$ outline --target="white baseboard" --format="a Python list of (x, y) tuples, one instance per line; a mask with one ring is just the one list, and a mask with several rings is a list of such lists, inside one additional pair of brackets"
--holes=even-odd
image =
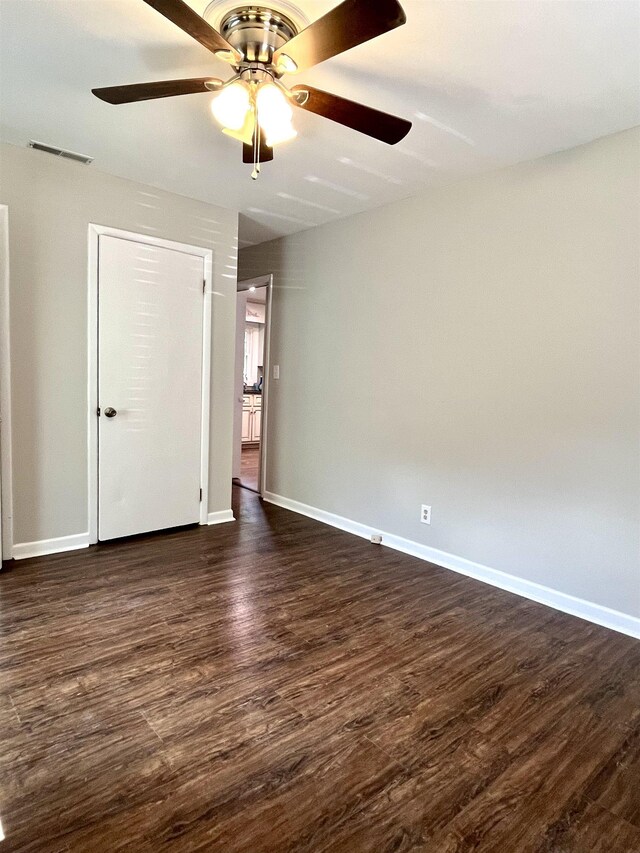
[(372, 534), (381, 535), (383, 545), (459, 573), (552, 608), (633, 637), (640, 639), (640, 618), (629, 615), (573, 596), (528, 580), (523, 579), (422, 544), (378, 530), (343, 517), (266, 491), (263, 496), (266, 501), (369, 540)]
[(215, 512), (208, 514), (207, 524), (212, 525), (235, 521), (236, 520), (231, 509), (228, 510)]
[[(12, 557), (17, 560), (81, 549), (90, 546), (90, 533), (86, 533), (25, 543), (13, 544)], [(212, 525), (235, 521), (232, 509), (208, 514), (207, 524)]]
[(85, 533), (56, 538), (25, 543), (13, 544), (12, 553), (13, 558), (17, 560), (81, 549), (89, 546), (90, 542), (89, 532)]
[[(41, 557), (47, 554), (60, 554), (64, 551), (76, 551), (81, 548), (88, 548), (90, 544), (88, 533), (77, 533), (72, 536), (61, 536), (56, 539), (42, 539), (38, 542), (21, 542), (13, 546), (11, 555), (14, 560), (25, 560), (29, 557)], [(220, 512), (210, 512), (207, 518), (207, 524), (223, 524), (228, 521), (236, 521), (231, 509), (227, 509)]]

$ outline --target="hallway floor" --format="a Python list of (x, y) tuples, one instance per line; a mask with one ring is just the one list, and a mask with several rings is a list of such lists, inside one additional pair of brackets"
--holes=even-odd
[(259, 463), (259, 445), (254, 446), (243, 446), (241, 456), (241, 475), (240, 482), (244, 487), (258, 491)]

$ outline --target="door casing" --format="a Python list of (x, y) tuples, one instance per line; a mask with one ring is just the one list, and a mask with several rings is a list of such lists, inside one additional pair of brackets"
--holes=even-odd
[(13, 558), (13, 502), (12, 479), (11, 437), (11, 391), (10, 332), (9, 247), (9, 208), (5, 205), (0, 205), (0, 551), (0, 561)]
[(172, 241), (91, 223), (88, 230), (88, 409), (87, 418), (88, 440), (88, 501), (89, 541), (91, 545), (98, 542), (98, 478), (99, 474), (98, 443), (98, 314), (99, 236), (110, 236), (152, 246), (161, 247), (194, 255), (203, 259), (204, 275), (202, 342), (201, 433), (200, 464), (200, 479), (202, 487), (202, 497), (200, 505), (200, 525), (207, 525), (208, 519), (211, 357), (212, 299), (212, 276), (213, 254), (211, 249)]
[[(273, 292), (273, 274), (267, 274), (238, 282), (238, 292), (247, 290), (252, 286), (266, 289), (265, 312), (265, 330), (263, 360), (264, 373), (261, 415), (261, 434), (259, 450), (258, 495), (263, 496), (266, 490), (267, 454), (269, 399), (269, 393), (271, 381), (271, 327)], [(235, 431), (240, 428), (234, 416), (234, 443), (236, 440)], [(234, 408), (236, 403), (234, 395)]]

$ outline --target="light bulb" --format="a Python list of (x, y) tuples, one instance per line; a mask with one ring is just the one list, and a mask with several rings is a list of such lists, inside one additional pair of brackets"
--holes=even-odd
[(264, 83), (259, 87), (256, 98), (258, 121), (266, 137), (266, 142), (270, 147), (293, 138), (297, 135), (291, 121), (293, 112), (283, 92), (274, 83)]
[(223, 90), (212, 102), (211, 107), (213, 115), (222, 126), (231, 130), (238, 131), (242, 129), (245, 122), (247, 112), (250, 107), (250, 94), (247, 85), (239, 80)]

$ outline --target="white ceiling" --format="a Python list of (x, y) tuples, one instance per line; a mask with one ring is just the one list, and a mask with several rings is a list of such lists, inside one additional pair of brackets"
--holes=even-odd
[[(570, 147), (640, 124), (640, 4), (632, 0), (486, 0), (404, 0), (407, 25), (286, 81), (311, 84), (414, 120), (414, 129), (399, 146), (390, 147), (298, 109), (294, 116), (299, 138), (281, 147), (255, 184), (241, 161), (240, 144), (220, 133), (209, 112), (210, 95), (195, 95), (122, 106), (104, 104), (89, 93), (92, 87), (185, 77), (227, 75), (227, 66), (140, 0), (0, 0), (0, 139), (23, 146), (32, 138), (96, 157), (90, 167), (241, 211), (241, 246), (290, 233), (415, 194), (421, 190)], [(299, 0), (299, 8), (313, 20), (337, 4), (332, 0)], [(208, 0), (190, 0), (190, 5), (202, 13)]]

